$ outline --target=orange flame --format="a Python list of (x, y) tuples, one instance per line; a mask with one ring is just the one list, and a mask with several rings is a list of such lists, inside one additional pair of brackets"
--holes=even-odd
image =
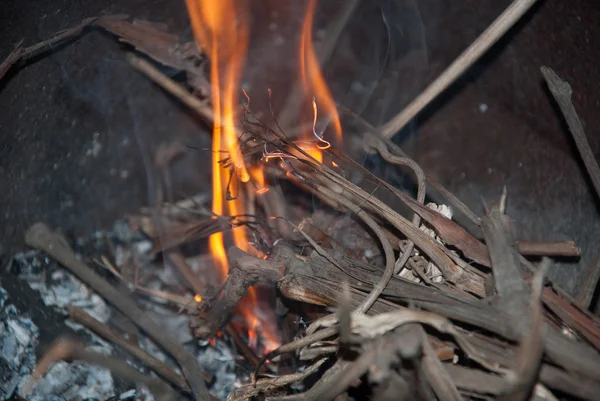
[[(238, 13), (234, 0), (187, 0), (187, 6), (195, 38), (210, 56), (211, 64), (211, 92), (214, 115), (213, 142), (212, 150), (213, 180), (212, 178), (213, 200), (212, 212), (219, 216), (225, 214), (224, 205), (225, 190), (229, 180), (220, 167), (221, 150), (227, 150), (239, 178), (243, 182), (247, 182), (249, 178), (240, 150), (234, 125), (238, 101), (238, 85), (247, 47), (248, 23), (243, 13)], [(222, 278), (226, 277), (228, 269), (223, 234), (218, 232), (209, 238), (209, 246)], [(234, 234), (235, 243), (243, 249), (248, 246), (243, 229), (235, 229)], [(241, 214), (241, 204), (234, 202), (227, 202), (229, 215)]]
[(333, 125), (336, 141), (341, 142), (342, 138), (342, 128), (336, 106), (321, 70), (319, 64), (314, 48), (312, 34), (313, 21), (316, 5), (316, 0), (309, 0), (307, 10), (302, 29), (302, 37), (300, 47), (300, 72), (304, 90), (307, 97), (313, 97), (313, 104), (312, 102), (314, 116), (313, 127), (313, 133), (319, 140), (319, 148), (326, 149), (329, 143), (323, 140), (323, 134), (316, 132), (314, 128), (316, 124), (317, 116), (317, 103), (326, 116)]
[(250, 174), (257, 187), (256, 194), (259, 195), (263, 194), (269, 191), (268, 187), (265, 183), (264, 170), (263, 166), (255, 167), (250, 170)]
[[(225, 198), (227, 191), (231, 192), (235, 199), (227, 202), (227, 215), (234, 216), (244, 214), (243, 194), (245, 187), (238, 182), (245, 183), (251, 179), (244, 162), (236, 130), (234, 124), (236, 120), (239, 100), (238, 89), (248, 43), (249, 25), (246, 12), (240, 12), (240, 7), (245, 2), (233, 0), (186, 0), (189, 15), (196, 41), (209, 56), (211, 63), (211, 93), (214, 115), (212, 156), (213, 176), (212, 182), (213, 198), (212, 210), (216, 216), (225, 215)], [(210, 250), (222, 280), (227, 276), (228, 266), (223, 233), (216, 233), (209, 237)], [(248, 335), (250, 340), (256, 337), (256, 330), (259, 321), (254, 312), (257, 297), (254, 288), (250, 288), (248, 295), (241, 304), (241, 313), (246, 319), (249, 331)], [(253, 252), (248, 240), (245, 227), (241, 226), (232, 230), (233, 241), (236, 246), (247, 252)], [(224, 173), (220, 165), (221, 153), (224, 149), (228, 152), (237, 179), (230, 180), (228, 175)], [(249, 96), (244, 93), (249, 103)], [(264, 178), (261, 187), (264, 188)]]

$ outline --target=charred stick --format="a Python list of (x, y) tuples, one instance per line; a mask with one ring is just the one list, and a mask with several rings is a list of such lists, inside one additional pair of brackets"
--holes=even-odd
[(584, 131), (584, 129), (571, 99), (572, 93), (572, 89), (568, 82), (563, 81), (550, 67), (542, 66), (541, 69), (542, 74), (554, 98), (559, 106), (568, 125), (577, 147), (591, 179), (598, 196), (600, 196), (600, 167), (594, 156)]
[(42, 250), (55, 259), (115, 307), (146, 333), (177, 360), (192, 391), (197, 401), (208, 401), (210, 397), (203, 378), (203, 372), (196, 358), (183, 347), (173, 342), (169, 336), (132, 301), (120, 292), (85, 264), (78, 259), (63, 236), (53, 231), (43, 223), (37, 223), (27, 230), (25, 241), (29, 246)]
[[(344, 198), (350, 198), (354, 204), (359, 204), (362, 209), (367, 209), (387, 221), (406, 236), (412, 240), (419, 249), (423, 251), (442, 272), (445, 278), (453, 283), (462, 290), (468, 291), (483, 296), (485, 292), (483, 278), (472, 275), (456, 265), (446, 254), (432, 239), (406, 219), (393, 210), (389, 206), (325, 166), (320, 166), (321, 171), (331, 183), (323, 185), (314, 182), (323, 176), (304, 175), (305, 179), (313, 182), (314, 193), (322, 199), (333, 199), (328, 195), (332, 192), (331, 185), (334, 189), (339, 188), (337, 192), (344, 194)], [(421, 205), (413, 200), (415, 204)]]
[(233, 340), (235, 344), (238, 349), (247, 359), (250, 362), (251, 366), (257, 366), (260, 360), (252, 350), (237, 332), (231, 324), (226, 324), (224, 328), (225, 333)]
[[(490, 254), (495, 281), (500, 298), (498, 306), (506, 316), (512, 319), (514, 326), (521, 335), (525, 334), (530, 326), (528, 317), (523, 313), (527, 310), (523, 307), (526, 302), (527, 287), (523, 279), (523, 275), (519, 268), (521, 256), (517, 253), (515, 236), (510, 230), (507, 218), (504, 214), (504, 208), (505, 194), (499, 206), (494, 206), (486, 217), (482, 219), (482, 226)], [(593, 360), (599, 359), (597, 352), (590, 354), (586, 351), (587, 345), (570, 341), (558, 331), (548, 327), (544, 342), (545, 351), (548, 356), (566, 369), (570, 369), (597, 379), (600, 375), (590, 371)]]
[[(82, 308), (70, 306), (68, 309), (70, 318), (88, 328), (107, 340), (119, 346), (138, 359), (159, 375), (184, 391), (189, 392), (190, 388), (184, 378), (175, 372), (165, 364), (137, 346), (124, 339), (116, 333), (108, 326), (98, 321), (87, 313)], [(205, 381), (210, 381), (210, 377), (204, 374)]]
[(227, 399), (231, 401), (238, 401), (247, 400), (256, 397), (262, 393), (272, 390), (274, 388), (283, 387), (302, 380), (317, 372), (322, 365), (327, 361), (327, 358), (322, 358), (305, 369), (301, 372), (291, 374), (272, 378), (263, 378), (249, 384), (244, 385), (234, 391)]
[[(428, 192), (428, 194), (436, 203), (440, 204), (444, 203), (439, 195), (441, 195), (457, 210), (464, 214), (475, 226), (480, 226), (479, 217), (452, 193), (425, 173), (425, 177), (427, 184), (436, 189), (440, 194)], [(338, 109), (352, 116), (366, 132), (370, 136), (384, 144), (392, 155), (403, 158), (410, 158), (407, 154), (389, 138), (382, 136), (378, 129), (374, 127), (360, 116), (342, 105), (338, 104)], [(365, 147), (368, 149), (365, 142)]]
[[(324, 374), (322, 378), (312, 389), (307, 392), (306, 400), (314, 401), (327, 400), (332, 400), (337, 396), (344, 392), (357, 380), (367, 372), (375, 364), (385, 364), (386, 361), (381, 360), (381, 356), (393, 357), (396, 355), (390, 347), (397, 341), (389, 335), (383, 337), (368, 350), (363, 352), (355, 361), (349, 362), (338, 360), (340, 368), (333, 373), (329, 378)], [(384, 356), (380, 351), (384, 349), (387, 351)]]
[(259, 284), (272, 285), (278, 281), (282, 276), (284, 267), (274, 262), (256, 258), (244, 252), (240, 249), (236, 247), (231, 247), (228, 252), (228, 258), (230, 262), (229, 274), (223, 288), (214, 304), (210, 305), (205, 314), (198, 319), (198, 322), (194, 323), (194, 334), (199, 337), (203, 338), (207, 338), (211, 337), (228, 322), (232, 312), (240, 299), (246, 294), (249, 287)]
[(311, 218), (304, 218), (298, 226), (303, 231), (317, 243), (325, 248), (332, 249), (332, 244), (336, 242), (334, 239), (322, 230), (314, 225)]
[[(453, 320), (485, 329), (509, 340), (516, 341), (527, 332), (527, 328), (506, 324), (506, 319), (502, 318), (508, 311), (500, 312), (484, 304), (474, 303), (467, 299), (455, 298), (429, 288), (395, 279), (393, 280), (399, 291), (397, 296), (403, 297), (404, 302), (409, 302), (424, 309), (436, 312)], [(333, 276), (328, 280), (321, 277), (325, 268), (319, 265), (311, 266), (314, 262), (310, 257), (302, 261), (292, 256), (286, 256), (284, 251), (276, 254), (277, 264), (271, 262), (273, 266), (284, 265), (288, 268), (283, 278), (277, 281), (278, 287), (284, 296), (301, 301), (327, 306), (335, 306), (341, 295), (340, 276)], [(577, 371), (582, 375), (600, 381), (600, 376), (592, 367), (600, 361), (597, 354), (584, 344), (574, 342), (554, 330), (550, 330), (544, 340), (545, 350), (554, 362), (572, 371)], [(399, 307), (386, 300), (378, 299), (375, 303), (372, 311), (378, 313), (388, 312)], [(247, 263), (253, 264), (260, 272), (260, 266), (267, 261), (244, 254)], [(367, 296), (363, 291), (352, 291), (352, 304), (357, 305)], [(413, 291), (417, 288), (431, 295), (418, 295)], [(386, 295), (386, 299), (394, 299), (394, 296)], [(332, 272), (338, 269), (327, 269)], [(266, 273), (273, 269), (267, 268)], [(436, 303), (431, 300), (439, 299)]]
[(0, 65), (0, 81), (5, 74), (9, 71), (11, 67), (21, 59), (23, 53), (22, 44), (23, 40), (16, 44), (12, 52), (4, 59)]

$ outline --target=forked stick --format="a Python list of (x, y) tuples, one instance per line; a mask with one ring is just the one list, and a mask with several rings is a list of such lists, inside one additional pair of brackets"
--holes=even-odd
[(382, 135), (389, 138), (399, 131), (418, 114), (441, 93), (446, 89), (454, 82), (488, 50), (535, 4), (537, 0), (516, 0), (463, 52), (433, 83), (432, 83), (416, 98), (405, 108), (387, 123), (380, 127), (380, 131)]

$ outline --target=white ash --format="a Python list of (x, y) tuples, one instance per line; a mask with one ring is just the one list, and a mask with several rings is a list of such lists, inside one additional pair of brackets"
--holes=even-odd
[(206, 373), (215, 378), (209, 389), (217, 398), (225, 400), (229, 394), (242, 385), (242, 379), (248, 378), (241, 378), (236, 368), (236, 359), (232, 352), (232, 346), (220, 338), (216, 338), (213, 346), (207, 341), (199, 341), (200, 348), (197, 354), (197, 358)]
[(71, 305), (80, 307), (99, 321), (106, 323), (111, 316), (111, 312), (104, 300), (68, 271), (49, 260), (49, 258), (36, 251), (16, 255), (13, 260), (19, 265), (18, 277), (28, 283), (31, 288), (39, 292), (45, 305), (54, 307), (62, 313), (67, 314), (67, 306)]
[(136, 400), (151, 401), (155, 401), (155, 399), (153, 395), (146, 387), (142, 386), (141, 386), (139, 390), (139, 394), (136, 394)]
[(136, 390), (134, 389), (130, 390), (129, 390), (113, 398), (117, 398), (115, 399), (119, 401), (122, 400), (126, 400), (131, 399), (136, 397)]
[[(443, 282), (444, 280), (441, 270), (436, 265), (431, 262), (428, 262), (425, 272), (426, 276), (434, 282)], [(425, 206), (441, 214), (447, 218), (452, 220), (453, 213), (450, 207), (446, 205), (438, 205), (434, 203), (429, 203)], [(422, 222), (419, 228), (422, 231), (435, 241), (441, 244), (444, 244), (442, 240), (438, 236), (433, 228), (427, 222)], [(402, 269), (399, 275), (400, 276), (408, 280), (415, 282), (421, 282), (421, 279), (417, 273), (412, 271), (409, 269)], [(415, 249), (413, 252), (415, 256), (420, 255), (419, 251)]]
[[(441, 270), (437, 266), (431, 262), (429, 262), (426, 269), (425, 274), (434, 282), (443, 282), (444, 280)], [(447, 218), (452, 220), (453, 213), (450, 207), (446, 205), (438, 205), (434, 203), (430, 203), (425, 206), (441, 214)], [(420, 229), (437, 242), (443, 245), (443, 242), (437, 235), (434, 230), (430, 228), (427, 224), (422, 224)]]
[(104, 368), (90, 365), (84, 362), (76, 361), (72, 363), (67, 363), (62, 361), (58, 361), (52, 365), (45, 376), (34, 386), (33, 391), (29, 395), (21, 393), (23, 389), (19, 390), (21, 396), (29, 401), (43, 401), (47, 400), (66, 401), (82, 401), (90, 399), (105, 400), (115, 395), (114, 383), (110, 371)]
[(13, 394), (22, 380), (28, 376), (35, 367), (36, 362), (35, 353), (35, 347), (38, 341), (38, 328), (30, 319), (20, 315), (14, 305), (10, 304), (4, 307), (8, 299), (8, 295), (4, 289), (0, 287), (0, 401), (8, 400)]

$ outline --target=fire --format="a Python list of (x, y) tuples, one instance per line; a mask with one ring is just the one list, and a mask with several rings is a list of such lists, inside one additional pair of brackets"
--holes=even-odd
[[(197, 41), (209, 55), (211, 63), (211, 92), (214, 116), (212, 155), (213, 177), (212, 185), (213, 195), (212, 210), (216, 216), (225, 215), (225, 203), (227, 207), (227, 215), (234, 216), (244, 214), (244, 184), (251, 180), (243, 159), (235, 126), (239, 100), (239, 83), (247, 48), (247, 42), (249, 26), (246, 13), (240, 11), (240, 4), (234, 0), (187, 0), (187, 6), (194, 34)], [(228, 274), (228, 263), (225, 250), (225, 239), (223, 233), (217, 233), (209, 237), (209, 248), (223, 281)], [(246, 318), (250, 342), (256, 342), (258, 321), (255, 311), (256, 293), (254, 288), (250, 288), (247, 296), (241, 304), (241, 314)], [(244, 226), (232, 229), (233, 243), (246, 252), (252, 252)], [(227, 173), (220, 167), (221, 151), (226, 149), (231, 159), (236, 178), (231, 180)], [(266, 192), (262, 170), (256, 174), (255, 180), (262, 190)], [(224, 203), (228, 192), (233, 194), (234, 199)], [(244, 95), (249, 100), (248, 96), (244, 91)]]
[[(224, 199), (229, 180), (220, 167), (221, 153), (223, 149), (227, 150), (240, 181), (247, 182), (249, 178), (238, 144), (235, 126), (236, 112), (238, 105), (238, 85), (247, 48), (248, 22), (244, 13), (236, 13), (237, 8), (233, 0), (187, 0), (187, 6), (194, 34), (197, 41), (211, 57), (211, 92), (214, 116), (212, 155), (213, 175), (212, 181), (213, 199), (212, 211), (218, 216), (225, 214)], [(226, 277), (228, 269), (223, 233), (216, 233), (209, 238), (209, 246), (222, 279)], [(247, 248), (247, 240), (243, 229), (235, 229), (234, 234), (235, 243), (243, 249)], [(242, 213), (240, 202), (227, 202), (229, 215), (237, 215)]]
[(264, 174), (264, 169), (262, 165), (258, 167), (254, 167), (250, 169), (250, 174), (257, 188), (256, 192), (257, 196), (263, 194), (269, 191), (268, 185), (266, 186)]
[(323, 140), (323, 136), (315, 131), (315, 127), (317, 120), (317, 103), (328, 119), (333, 125), (335, 136), (335, 140), (341, 143), (342, 137), (342, 129), (339, 117), (335, 103), (327, 85), (314, 50), (312, 30), (313, 26), (313, 21), (316, 5), (316, 0), (309, 0), (305, 18), (302, 28), (302, 32), (300, 48), (300, 72), (304, 90), (308, 99), (312, 98), (312, 103), (314, 119), (313, 124), (313, 133), (319, 140), (319, 148), (324, 149), (328, 148), (323, 146), (323, 142), (329, 143)]
[[(258, 196), (270, 190), (265, 181), (263, 167), (246, 167), (241, 150), (238, 132), (235, 127), (240, 107), (240, 93), (245, 96), (247, 103), (244, 109), (248, 112), (250, 98), (245, 91), (240, 90), (240, 80), (248, 47), (249, 27), (248, 11), (242, 8), (248, 3), (243, 0), (185, 0), (196, 41), (211, 59), (211, 93), (214, 117), (212, 156), (213, 176), (212, 181), (213, 199), (212, 210), (215, 216), (237, 216), (245, 214), (245, 195), (254, 190)], [(312, 104), (313, 116), (313, 126), (297, 144), (315, 159), (322, 162), (324, 150), (331, 146), (330, 141), (342, 142), (342, 130), (336, 106), (319, 65), (314, 48), (312, 31), (316, 0), (309, 0), (302, 28), (301, 42), (299, 48), (301, 79), (307, 106)], [(257, 293), (252, 287), (242, 304), (240, 313), (246, 320), (249, 332), (248, 337), (250, 342), (256, 342), (258, 326), (263, 327), (261, 339), (267, 351), (276, 348), (279, 343), (275, 332), (269, 329), (268, 319), (256, 313)], [(210, 250), (222, 281), (227, 277), (228, 263), (225, 250), (225, 234), (219, 232), (209, 237)], [(231, 230), (234, 244), (245, 251), (259, 256), (263, 256), (250, 245), (245, 226), (239, 226)], [(231, 173), (223, 169), (220, 163), (224, 151), (231, 160)], [(318, 125), (332, 127), (333, 137), (318, 129)], [(193, 298), (199, 303), (202, 299), (199, 294)], [(233, 200), (226, 197), (231, 193)], [(322, 123), (317, 120), (320, 116)]]

